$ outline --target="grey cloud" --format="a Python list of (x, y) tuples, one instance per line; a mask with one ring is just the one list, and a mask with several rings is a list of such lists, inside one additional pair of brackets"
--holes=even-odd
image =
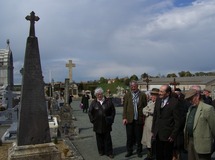
[(34, 0), (28, 3), (23, 0), (15, 2), (7, 1), (1, 1), (0, 5), (4, 6), (0, 12), (1, 29), (0, 36), (0, 47), (5, 49), (6, 43), (6, 39), (10, 38), (11, 44), (11, 48), (14, 54), (15, 74), (18, 84), (20, 81), (19, 71), (24, 59), (25, 46), (29, 31), (29, 22), (25, 20), (25, 16), (29, 14), (33, 10), (40, 17), (39, 21), (35, 23), (36, 29), (36, 36), (38, 37), (40, 50), (43, 73), (46, 83), (50, 81), (50, 72), (55, 81), (63, 81), (68, 75), (68, 70), (65, 66), (69, 59), (72, 59), (76, 66), (73, 70), (73, 79), (78, 82), (82, 81), (99, 79), (102, 76), (111, 78), (123, 76), (140, 75), (145, 72), (152, 75), (165, 74), (169, 72), (178, 72), (183, 70), (196, 71), (213, 71), (215, 67), (212, 59), (215, 49), (214, 43), (215, 37), (214, 24), (215, 12), (215, 2), (212, 0), (201, 0), (187, 6), (175, 7), (172, 0), (167, 1), (153, 0), (149, 1), (137, 0), (132, 1), (128, 0), (111, 0), (107, 1), (103, 0), (94, 0), (96, 1), (84, 0), (80, 1), (74, 0), (67, 1), (67, 0), (58, 1), (48, 0), (45, 2), (42, 0)]

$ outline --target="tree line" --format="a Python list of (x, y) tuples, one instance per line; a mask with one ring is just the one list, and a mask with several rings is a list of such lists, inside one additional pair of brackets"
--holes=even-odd
[(136, 75), (134, 74), (129, 77), (125, 77), (121, 78), (117, 77), (112, 79), (108, 79), (104, 77), (100, 77), (100, 79), (98, 80), (83, 82), (77, 83), (79, 90), (89, 90), (93, 91), (95, 88), (99, 86), (104, 88), (105, 89), (115, 90), (113, 89), (117, 87), (116, 86), (124, 87), (129, 86), (130, 81), (134, 80), (138, 81), (139, 80), (143, 80), (149, 78), (162, 78), (169, 77), (167, 78), (174, 77), (186, 77), (203, 76), (215, 76), (215, 72), (200, 72), (192, 73), (189, 71), (181, 71), (177, 73), (169, 73), (165, 76), (166, 75), (160, 75), (160, 74), (156, 76), (152, 76), (146, 73), (141, 74), (140, 78)]

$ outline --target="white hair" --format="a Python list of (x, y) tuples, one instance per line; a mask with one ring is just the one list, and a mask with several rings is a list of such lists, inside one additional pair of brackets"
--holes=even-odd
[(137, 81), (133, 80), (130, 82), (130, 86), (133, 85), (138, 85)]
[(104, 92), (104, 90), (100, 87), (99, 87), (95, 89), (94, 94), (95, 96), (99, 93), (103, 94)]
[(200, 93), (201, 91), (201, 86), (197, 85), (193, 85), (189, 88), (192, 89), (193, 89)]

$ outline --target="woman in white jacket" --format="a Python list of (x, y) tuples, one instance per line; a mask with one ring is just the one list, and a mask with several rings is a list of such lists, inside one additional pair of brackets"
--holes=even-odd
[(152, 134), (151, 130), (152, 126), (153, 116), (155, 104), (155, 102), (157, 98), (159, 93), (159, 89), (155, 88), (154, 87), (150, 93), (150, 100), (147, 105), (147, 106), (143, 108), (143, 114), (145, 118), (145, 120), (143, 132), (142, 141), (141, 141), (143, 145), (145, 145), (148, 151), (147, 156), (145, 159), (146, 160), (151, 160), (153, 155), (152, 156), (151, 142)]

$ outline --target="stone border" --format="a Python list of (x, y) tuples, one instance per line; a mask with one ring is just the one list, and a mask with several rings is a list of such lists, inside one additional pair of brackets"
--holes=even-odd
[(78, 150), (71, 141), (72, 140), (70, 140), (67, 138), (63, 139), (65, 140), (65, 143), (68, 147), (69, 145), (69, 147), (73, 153), (73, 155), (74, 156), (70, 157), (70, 159), (75, 160), (84, 160), (83, 156), (82, 156)]

